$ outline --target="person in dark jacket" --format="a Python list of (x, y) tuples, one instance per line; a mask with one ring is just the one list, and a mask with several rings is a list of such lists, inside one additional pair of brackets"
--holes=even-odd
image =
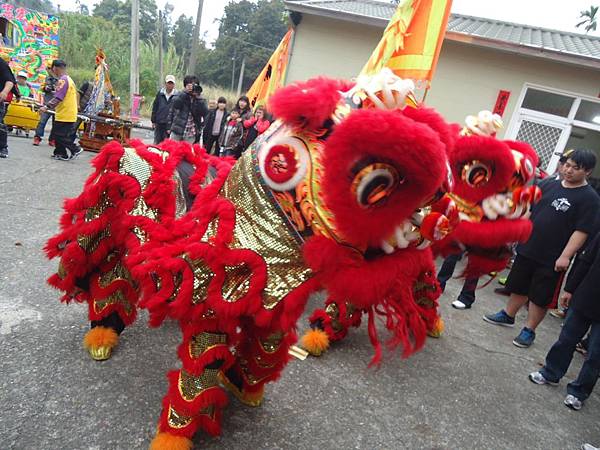
[(165, 86), (157, 93), (152, 106), (151, 120), (154, 131), (154, 144), (158, 144), (165, 140), (168, 136), (169, 122), (169, 115), (174, 99), (178, 92), (175, 88), (175, 84), (176, 78), (172, 75), (167, 75), (165, 78)]
[(240, 156), (242, 151), (243, 125), (239, 121), (239, 112), (235, 109), (231, 111), (231, 113), (227, 123), (221, 135), (219, 142), (220, 148), (220, 152), (219, 156), (223, 157), (228, 156), (234, 156), (237, 160)]
[(199, 85), (197, 77), (188, 75), (184, 79), (183, 83), (184, 87), (184, 91), (179, 94), (174, 98), (172, 107), (169, 115), (170, 133), (171, 139), (178, 141), (198, 142), (201, 134), (204, 120), (208, 111), (206, 101), (201, 97), (202, 87)]
[(238, 100), (234, 109), (239, 112), (239, 117), (238, 122), (242, 122), (251, 119), (253, 115), (252, 110), (250, 106), (249, 99), (246, 95), (242, 95)]
[(572, 276), (568, 279), (561, 302), (565, 306), (569, 305), (569, 309), (558, 339), (547, 354), (545, 365), (540, 370), (530, 374), (528, 379), (537, 384), (557, 384), (566, 373), (570, 365), (577, 345), (589, 329), (588, 348), (587, 357), (576, 379), (567, 385), (567, 396), (564, 401), (565, 405), (573, 409), (578, 410), (582, 407), (583, 403), (590, 395), (600, 375), (600, 282), (600, 234), (597, 234), (581, 256)]
[[(217, 104), (217, 108), (209, 111), (206, 117), (203, 134), (203, 143), (204, 147), (209, 154), (219, 155), (219, 139), (227, 122), (228, 113), (226, 108), (227, 104), (225, 97), (219, 97)], [(215, 148), (214, 152), (212, 151), (213, 145)]]
[(4, 123), (4, 117), (6, 113), (7, 106), (4, 102), (10, 102), (9, 94), (18, 95), (18, 91), (16, 88), (16, 80), (7, 62), (2, 58), (0, 58), (0, 158), (8, 158), (7, 133), (7, 129)]

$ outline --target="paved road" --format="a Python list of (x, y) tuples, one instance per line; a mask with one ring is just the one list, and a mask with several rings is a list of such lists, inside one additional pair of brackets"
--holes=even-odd
[[(366, 369), (372, 352), (364, 325), (320, 359), (291, 362), (280, 381), (268, 386), (264, 406), (254, 409), (242, 406), (233, 398), (225, 413), (222, 438), (213, 439), (200, 436), (196, 440), (197, 447), (220, 449), (343, 449), (529, 449), (552, 450), (578, 449), (582, 441), (600, 442), (600, 397), (595, 393), (579, 413), (562, 406), (566, 382), (557, 388), (534, 386), (525, 376), (539, 365), (559, 331), (560, 321), (550, 317), (541, 325), (535, 345), (527, 350), (515, 348), (511, 342), (517, 330), (491, 326), (480, 320), (483, 313), (500, 309), (505, 300), (492, 294), (493, 284), (479, 291), (477, 302), (470, 311), (456, 311), (448, 306), (461, 287), (458, 281), (451, 281), (441, 303), (448, 330), (440, 340), (430, 340), (423, 351), (407, 360), (389, 354), (379, 370)], [(85, 152), (76, 162), (51, 161), (49, 146), (32, 147), (29, 140), (10, 137), (11, 157), (0, 162), (0, 449), (145, 449), (153, 434), (166, 384), (165, 372), (176, 365), (175, 350), (179, 337), (175, 324), (152, 330), (147, 327), (145, 313), (123, 336), (121, 344), (111, 360), (101, 363), (91, 361), (80, 345), (87, 326), (84, 306), (62, 305), (44, 280), (56, 265), (45, 260), (41, 250), (46, 239), (56, 231), (62, 198), (77, 195), (90, 169), (91, 154)], [(567, 379), (573, 379), (583, 359), (577, 354)], [(310, 306), (315, 307), (319, 299), (314, 298)]]

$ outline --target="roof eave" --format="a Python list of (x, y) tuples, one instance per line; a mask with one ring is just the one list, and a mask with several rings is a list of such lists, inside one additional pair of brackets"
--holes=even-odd
[(359, 23), (367, 25), (385, 28), (389, 21), (388, 19), (380, 18), (358, 14), (347, 12), (342, 13), (315, 6), (304, 4), (299, 4), (288, 0), (284, 0), (285, 8), (291, 11), (317, 15), (323, 17), (355, 23)]
[(451, 41), (460, 42), (472, 45), (494, 49), (522, 55), (530, 56), (557, 61), (578, 66), (600, 70), (600, 60), (582, 55), (574, 55), (569, 53), (547, 48), (540, 46), (534, 46), (523, 44), (512, 43), (454, 31), (446, 31), (445, 38)]
[[(450, 40), (512, 53), (552, 60), (578, 66), (600, 70), (600, 59), (583, 55), (575, 55), (567, 52), (524, 44), (520, 44), (478, 36), (470, 34), (453, 31), (447, 31), (445, 37)], [(346, 12), (339, 12), (319, 7), (287, 0), (283, 1), (288, 10), (297, 12), (310, 14), (333, 19), (385, 28), (389, 22), (388, 19), (381, 18)]]

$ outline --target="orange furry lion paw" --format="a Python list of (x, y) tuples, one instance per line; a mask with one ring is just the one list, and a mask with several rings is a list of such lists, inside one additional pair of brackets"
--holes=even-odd
[(444, 320), (440, 317), (438, 317), (432, 329), (428, 333), (429, 337), (437, 338), (441, 337), (442, 334), (445, 328)]
[(85, 336), (83, 342), (84, 346), (88, 351), (93, 359), (99, 361), (109, 359), (113, 348), (117, 345), (119, 337), (116, 331), (111, 328), (105, 327), (95, 327), (88, 331)]
[(329, 338), (327, 334), (322, 330), (317, 328), (308, 330), (301, 338), (301, 346), (307, 351), (314, 356), (319, 356), (329, 348)]
[(163, 432), (159, 432), (152, 441), (150, 445), (149, 450), (192, 450), (193, 444), (191, 440), (183, 436), (177, 436), (169, 433)]

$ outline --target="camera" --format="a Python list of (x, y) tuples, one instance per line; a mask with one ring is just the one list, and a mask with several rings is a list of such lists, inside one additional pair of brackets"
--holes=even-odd
[(203, 91), (202, 86), (198, 83), (194, 83), (192, 89), (192, 93), (195, 94), (201, 94)]

